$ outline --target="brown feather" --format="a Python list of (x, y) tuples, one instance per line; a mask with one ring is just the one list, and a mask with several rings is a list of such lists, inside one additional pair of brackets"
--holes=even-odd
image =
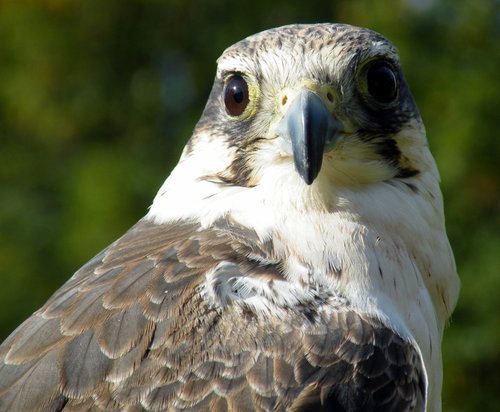
[(269, 244), (261, 244), (254, 233), (228, 220), (218, 222), (214, 228), (203, 230), (191, 223), (159, 225), (143, 220), (120, 239), (78, 271), (43, 307), (14, 332), (0, 348), (0, 410), (33, 410), (47, 406), (72, 410), (122, 410), (129, 408), (159, 410), (297, 410), (356, 402), (365, 405), (396, 405), (404, 411), (414, 403), (418, 392), (423, 390), (423, 376), (418, 355), (413, 347), (380, 322), (357, 313), (345, 303), (334, 310), (323, 311), (329, 304), (325, 297), (315, 301), (314, 318), (306, 303), (290, 309), (287, 320), (266, 318), (230, 299), (221, 307), (206, 298), (206, 273), (214, 270), (221, 261), (227, 262), (219, 281), (228, 283), (231, 276), (255, 278), (263, 282), (285, 281)]

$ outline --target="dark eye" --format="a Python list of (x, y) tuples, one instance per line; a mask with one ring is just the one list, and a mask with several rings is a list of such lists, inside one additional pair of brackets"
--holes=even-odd
[(368, 91), (374, 99), (381, 103), (389, 103), (395, 100), (398, 94), (397, 83), (397, 77), (392, 67), (387, 62), (376, 62), (370, 66), (366, 74)]
[(248, 86), (244, 78), (240, 75), (234, 75), (227, 81), (225, 86), (224, 93), (224, 101), (226, 109), (228, 114), (232, 116), (238, 116), (242, 114), (249, 103), (249, 99)]

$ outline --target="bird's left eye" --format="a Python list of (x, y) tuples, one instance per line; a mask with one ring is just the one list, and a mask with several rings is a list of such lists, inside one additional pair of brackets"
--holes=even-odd
[(249, 94), (247, 82), (245, 80), (241, 75), (233, 75), (226, 83), (224, 91), (224, 101), (227, 113), (232, 116), (240, 116), (245, 110), (249, 102)]
[(384, 103), (385, 104), (390, 103), (395, 100), (398, 94), (398, 89), (397, 78), (393, 68), (386, 62), (376, 62), (367, 69), (366, 78), (368, 91), (373, 98), (380, 103)]

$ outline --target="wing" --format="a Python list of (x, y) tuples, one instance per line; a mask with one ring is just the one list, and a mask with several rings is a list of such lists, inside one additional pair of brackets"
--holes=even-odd
[(234, 411), (261, 410), (410, 411), (424, 392), (423, 373), (417, 349), (379, 321), (360, 314), (343, 299), (319, 288), (300, 287), (289, 284), (281, 274), (279, 261), (274, 258), (270, 244), (262, 243), (254, 232), (225, 220), (209, 230), (201, 230), (194, 222), (159, 226), (143, 219), (121, 238), (80, 269), (45, 305), (22, 324), (0, 347), (0, 411), (141, 410), (161, 411), (165, 410)]

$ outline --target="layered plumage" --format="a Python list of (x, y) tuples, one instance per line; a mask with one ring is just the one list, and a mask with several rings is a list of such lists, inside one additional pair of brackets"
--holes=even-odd
[(123, 236), (84, 266), (0, 346), (0, 411), (123, 410), (303, 411), (307, 410), (384, 411), (440, 410), (441, 368), (440, 344), (444, 325), (455, 304), (459, 288), (454, 262), (445, 231), (438, 173), (428, 147), (422, 122), (402, 75), (396, 50), (386, 39), (374, 32), (346, 25), (291, 25), (257, 34), (227, 49), (219, 60), (215, 82), (205, 110), (179, 162), (158, 193), (148, 214)]

